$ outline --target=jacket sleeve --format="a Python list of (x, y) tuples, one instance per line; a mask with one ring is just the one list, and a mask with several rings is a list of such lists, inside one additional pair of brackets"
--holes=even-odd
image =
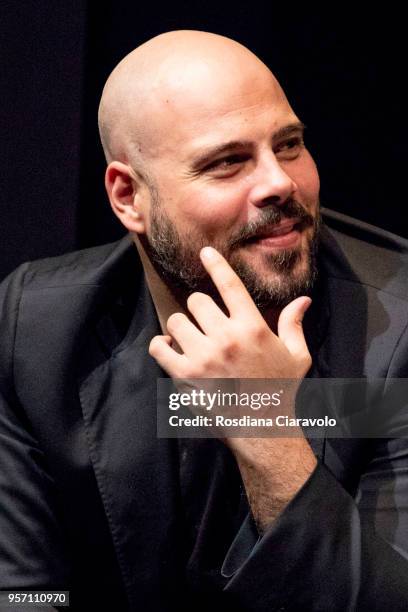
[[(408, 437), (371, 440), (372, 455), (361, 475), (357, 494), (352, 496), (325, 465), (320, 462), (299, 493), (260, 539), (248, 519), (232, 544), (223, 566), (224, 577), (230, 578), (224, 590), (239, 610), (258, 612), (277, 610), (340, 611), (400, 611), (408, 609)], [(408, 335), (406, 330), (396, 348), (387, 374), (391, 378), (408, 378)]]
[(30, 428), (13, 386), (13, 356), (16, 322), (26, 266), (22, 266), (2, 283), (0, 290), (1, 318), (0, 323), (0, 590), (30, 589), (35, 590), (68, 590), (69, 566), (61, 532), (58, 522), (58, 502), (53, 480), (48, 470), (44, 456)]
[[(277, 610), (318, 610), (343, 611), (366, 610), (382, 612), (387, 609), (398, 611), (407, 610), (408, 594), (408, 542), (405, 551), (394, 546), (375, 530), (370, 519), (324, 465), (319, 464), (305, 485), (276, 521), (255, 545), (246, 561), (235, 571), (226, 587), (226, 591), (237, 604), (237, 609), (258, 612)], [(390, 526), (401, 508), (377, 509), (380, 514), (385, 511), (389, 516), (382, 520)], [(408, 492), (406, 490), (404, 504), (408, 503)], [(408, 468), (404, 478), (406, 488)], [(237, 540), (232, 546), (241, 544)]]

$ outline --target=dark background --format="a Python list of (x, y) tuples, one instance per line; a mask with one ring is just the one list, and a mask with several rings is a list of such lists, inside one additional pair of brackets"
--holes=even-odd
[(104, 81), (117, 62), (132, 49), (152, 36), (166, 30), (185, 28), (209, 30), (230, 36), (247, 45), (271, 67), (286, 91), (294, 109), (307, 126), (307, 143), (319, 166), (322, 184), (322, 204), (408, 237), (408, 218), (406, 214), (405, 119), (405, 22), (401, 14), (371, 6), (364, 15), (358, 15), (351, 9), (332, 2), (328, 13), (309, 5), (304, 13), (293, 3), (283, 12), (281, 2), (250, 2), (212, 6), (203, 2), (146, 3), (121, 0), (102, 2), (87, 0), (2, 0), (0, 11), (0, 88), (1, 96), (0, 127), (1, 149), (0, 276), (4, 275), (22, 261), (56, 254), (116, 239), (123, 233), (111, 212), (103, 187), (104, 161), (97, 131), (97, 107)]

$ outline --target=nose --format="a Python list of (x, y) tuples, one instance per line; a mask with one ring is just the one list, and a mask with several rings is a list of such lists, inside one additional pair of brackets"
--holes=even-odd
[(260, 207), (272, 204), (279, 205), (284, 204), (294, 193), (297, 189), (296, 183), (283, 169), (273, 152), (269, 151), (267, 156), (259, 162), (254, 175), (254, 183), (249, 196), (250, 203), (258, 207)]

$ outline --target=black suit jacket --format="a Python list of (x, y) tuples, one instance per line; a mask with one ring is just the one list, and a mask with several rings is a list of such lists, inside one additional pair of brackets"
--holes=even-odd
[[(161, 332), (134, 245), (126, 238), (114, 244), (23, 265), (2, 283), (0, 434), (0, 589), (70, 589), (72, 609), (125, 609), (161, 612), (182, 609), (284, 610), (406, 610), (408, 606), (408, 443), (405, 439), (353, 440), (310, 440), (320, 463), (310, 479), (255, 547), (246, 497), (233, 456), (218, 440), (160, 440), (156, 434), (156, 379), (165, 375), (146, 351), (151, 337)], [(311, 377), (408, 377), (408, 242), (327, 210), (319, 258), (320, 276), (304, 326), (313, 361)]]

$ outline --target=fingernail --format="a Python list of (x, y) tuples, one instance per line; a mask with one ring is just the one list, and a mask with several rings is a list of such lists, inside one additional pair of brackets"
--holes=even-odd
[(211, 247), (207, 246), (207, 247), (202, 248), (200, 253), (203, 258), (208, 259), (206, 260), (213, 259), (216, 255), (216, 250)]

